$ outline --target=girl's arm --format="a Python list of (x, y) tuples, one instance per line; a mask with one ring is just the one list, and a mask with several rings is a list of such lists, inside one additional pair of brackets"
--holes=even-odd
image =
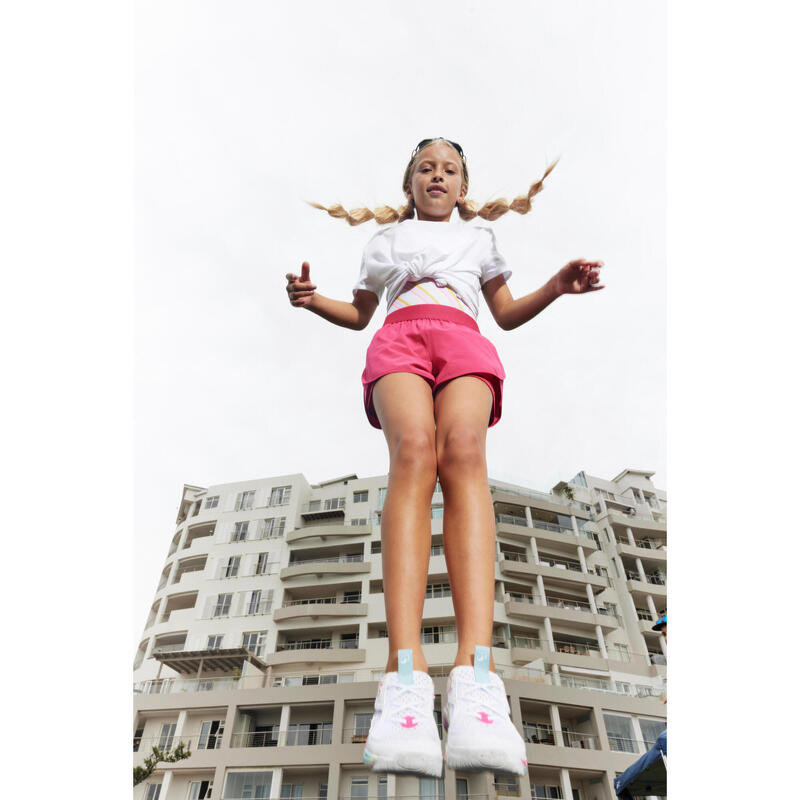
[(482, 288), (485, 299), (496, 322), (504, 330), (511, 330), (529, 321), (543, 310), (562, 294), (580, 294), (605, 288), (599, 282), (599, 270), (604, 262), (579, 259), (570, 262), (551, 278), (539, 289), (518, 299), (513, 298), (505, 280), (502, 276), (496, 276), (485, 283)]
[(298, 307), (304, 307), (330, 322), (340, 326), (355, 330), (362, 330), (368, 325), (378, 305), (378, 298), (373, 292), (366, 290), (358, 290), (352, 302), (338, 301), (316, 293), (316, 286), (310, 282), (310, 267), (308, 262), (303, 262), (300, 276), (290, 273), (286, 274), (287, 284), (286, 289), (291, 305)]

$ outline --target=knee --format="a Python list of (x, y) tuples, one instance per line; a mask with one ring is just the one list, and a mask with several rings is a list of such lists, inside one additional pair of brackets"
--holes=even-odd
[(433, 436), (425, 431), (409, 431), (397, 436), (392, 443), (390, 450), (391, 469), (424, 476), (436, 476), (436, 457)]
[(448, 474), (457, 475), (466, 472), (482, 472), (486, 470), (483, 438), (470, 427), (456, 425), (449, 428), (445, 434), (437, 442), (436, 454), (439, 472), (446, 479)]

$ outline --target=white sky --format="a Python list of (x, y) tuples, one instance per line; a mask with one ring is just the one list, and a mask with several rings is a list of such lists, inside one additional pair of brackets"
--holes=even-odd
[(463, 144), (470, 168), (470, 196), (477, 201), (522, 193), (556, 155), (562, 158), (529, 216), (509, 214), (494, 224), (499, 247), (514, 273), (508, 285), (516, 296), (534, 290), (572, 257), (602, 258), (607, 289), (593, 295), (563, 298), (532, 322), (510, 333), (499, 330), (483, 302), (479, 319), (483, 332), (496, 344), (507, 373), (502, 421), (488, 433), (489, 474), (545, 490), (581, 469), (609, 478), (625, 467), (652, 469), (658, 486), (665, 487), (665, 8), (661, 2), (406, 2), (400, 6), (372, 2), (324, 3), (202, 2), (139, 2), (136, 45), (136, 571), (133, 639), (138, 642), (172, 533), (182, 484), (206, 485), (299, 471), (313, 482), (355, 471), (364, 477), (388, 470), (383, 435), (368, 425), (362, 408), (360, 378), (366, 346), (385, 315), (383, 303), (367, 330), (354, 334), (287, 303), (284, 274), (308, 260), (320, 293), (346, 300), (357, 277), (362, 247), (377, 226), (351, 227), (305, 205), (305, 199), (354, 206), (402, 203), (400, 180), (410, 152), (422, 137), (445, 136)]

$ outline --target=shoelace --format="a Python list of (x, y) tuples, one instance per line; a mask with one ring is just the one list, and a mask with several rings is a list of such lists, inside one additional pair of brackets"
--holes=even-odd
[(387, 685), (387, 692), (392, 692), (393, 696), (391, 705), (395, 708), (395, 717), (401, 717), (405, 715), (401, 712), (413, 711), (420, 716), (426, 715), (430, 710), (430, 699), (424, 692), (423, 688), (415, 685), (407, 685), (398, 683)]
[(467, 684), (464, 688), (464, 700), (469, 706), (471, 711), (481, 708), (490, 710), (502, 718), (508, 717), (508, 710), (506, 706), (505, 694), (500, 688), (489, 683), (481, 683), (475, 682)]

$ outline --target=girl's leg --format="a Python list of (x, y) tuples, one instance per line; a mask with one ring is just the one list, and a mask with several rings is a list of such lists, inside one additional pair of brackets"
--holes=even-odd
[(389, 655), (385, 671), (397, 671), (397, 649), (412, 649), (414, 670), (428, 671), (420, 640), (421, 625), (431, 546), (430, 503), (437, 478), (433, 400), (429, 384), (420, 376), (408, 373), (393, 373), (383, 377), (376, 383), (373, 394), (373, 403), (386, 438), (390, 457), (389, 481), (381, 518), (383, 579), (389, 644)]
[[(492, 404), (492, 390), (481, 380), (470, 375), (451, 380), (437, 395), (435, 401), (436, 433), (436, 449), (439, 477), (444, 496), (444, 545), (458, 632), (458, 649), (454, 665), (472, 665), (475, 645), (491, 646), (494, 604), (495, 548), (494, 514), (488, 484), (485, 447), (487, 430)], [(489, 669), (494, 670), (493, 657)]]

